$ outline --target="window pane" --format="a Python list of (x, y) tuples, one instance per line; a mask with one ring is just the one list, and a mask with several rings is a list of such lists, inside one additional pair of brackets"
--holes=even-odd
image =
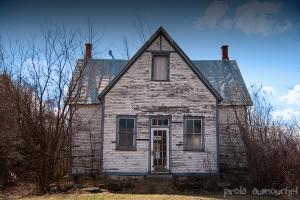
[(162, 120), (160, 119), (156, 120), (158, 121), (158, 125), (162, 125)]
[(200, 134), (195, 134), (193, 138), (193, 149), (196, 150), (200, 150), (201, 148), (201, 143), (202, 145), (201, 140), (202, 139)]
[(126, 132), (126, 119), (119, 119), (119, 132)]
[(166, 56), (154, 56), (153, 62), (153, 79), (156, 80), (168, 80), (168, 57)]
[(193, 120), (186, 120), (186, 133), (193, 133)]
[(127, 144), (126, 139), (126, 133), (119, 133), (119, 146), (123, 147), (126, 146), (126, 142)]
[(128, 135), (127, 133), (127, 146), (129, 147), (133, 147), (133, 136), (134, 134), (133, 133), (129, 133)]
[(168, 125), (168, 119), (164, 119), (163, 125)]
[(201, 120), (194, 120), (194, 133), (201, 133)]
[(155, 125), (153, 126), (157, 125), (157, 119), (152, 119), (152, 125)]
[(193, 135), (191, 134), (186, 134), (185, 137), (185, 148), (188, 149), (192, 149), (193, 145)]
[(134, 119), (127, 119), (127, 134), (128, 132), (131, 133), (134, 131)]

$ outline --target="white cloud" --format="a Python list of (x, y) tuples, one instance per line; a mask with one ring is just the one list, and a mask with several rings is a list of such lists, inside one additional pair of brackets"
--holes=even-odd
[(295, 85), (293, 89), (290, 90), (289, 89), (287, 94), (280, 97), (281, 102), (282, 101), (285, 101), (286, 103), (291, 104), (300, 105), (300, 85)]
[(297, 110), (290, 108), (285, 109), (276, 111), (273, 112), (273, 116), (276, 118), (282, 119), (285, 120), (290, 120), (294, 117), (298, 118), (297, 117), (299, 116), (300, 112)]
[(201, 30), (207, 28), (213, 28), (217, 27), (217, 25), (223, 17), (227, 11), (229, 7), (225, 2), (218, 0), (214, 0), (207, 8), (204, 12), (204, 15), (200, 17), (194, 25), (194, 27)]
[(248, 2), (237, 8), (235, 18), (234, 17), (235, 24), (235, 28), (247, 34), (257, 34), (266, 36), (270, 35), (275, 32), (283, 32), (289, 29), (292, 24), (288, 21), (280, 22), (273, 17), (280, 11), (281, 7), (280, 3), (268, 2), (250, 1), (252, 2)]
[(270, 86), (264, 86), (263, 88), (262, 86), (262, 90), (265, 94), (269, 95), (273, 95), (277, 93), (276, 92), (274, 88)]
[(194, 25), (195, 28), (202, 30), (206, 28), (213, 28), (222, 27), (226, 30), (230, 30), (234, 28), (246, 34), (254, 34), (266, 36), (270, 35), (274, 33), (280, 33), (284, 32), (288, 30), (292, 27), (292, 23), (286, 19), (284, 20), (276, 18), (276, 15), (280, 12), (281, 8), (281, 3), (267, 2), (253, 1), (247, 2), (237, 7), (234, 12), (234, 16), (232, 18), (229, 14), (229, 5), (223, 1), (215, 0), (210, 3), (206, 10), (204, 11), (204, 15), (201, 16)]

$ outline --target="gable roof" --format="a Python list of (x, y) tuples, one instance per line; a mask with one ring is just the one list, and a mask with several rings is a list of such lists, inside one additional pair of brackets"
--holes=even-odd
[[(227, 61), (215, 60), (192, 60), (198, 71), (202, 73), (210, 83), (218, 92), (222, 97), (223, 99), (220, 104), (223, 105), (245, 105), (249, 106), (252, 105), (252, 102), (246, 86), (243, 79), (236, 61), (234, 60)], [(82, 76), (81, 87), (81, 93), (79, 101), (80, 104), (90, 104), (99, 103), (98, 95), (114, 78), (125, 67), (129, 60), (96, 59), (90, 59), (87, 63), (84, 70), (84, 75)], [(78, 60), (77, 66), (76, 68), (83, 65), (83, 60)]]
[[(205, 78), (205, 79), (222, 98), (221, 105), (244, 105), (248, 106), (252, 105), (252, 102), (246, 86), (243, 79), (236, 61), (234, 60), (225, 61), (219, 60), (190, 60), (192, 63), (195, 70)], [(128, 65), (130, 61), (117, 59), (114, 60), (110, 59), (91, 59), (85, 64), (82, 80), (80, 83), (81, 91), (78, 103), (83, 104), (91, 104), (100, 103), (98, 96), (104, 91), (107, 86), (112, 84), (112, 82), (121, 72), (125, 73), (124, 68)], [(79, 58), (73, 76), (79, 75), (78, 70), (84, 66), (84, 60)]]
[(99, 98), (100, 101), (110, 90), (118, 81), (132, 65), (140, 56), (152, 43), (160, 34), (162, 34), (172, 46), (178, 54), (179, 54), (192, 70), (205, 85), (216, 98), (219, 103), (222, 99), (221, 95), (215, 90), (215, 89), (207, 80), (201, 73), (188, 57), (181, 49), (171, 37), (164, 29), (163, 27), (159, 27), (158, 29), (149, 39), (139, 50), (129, 61), (126, 65), (120, 72), (109, 84), (100, 94), (98, 98)]

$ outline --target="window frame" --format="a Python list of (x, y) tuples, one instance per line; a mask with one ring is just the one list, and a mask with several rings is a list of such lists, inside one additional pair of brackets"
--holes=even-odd
[[(201, 152), (205, 152), (205, 138), (204, 121), (205, 117), (203, 116), (184, 116), (183, 136), (183, 149), (184, 151)], [(186, 141), (187, 129), (187, 120), (200, 120), (201, 122), (201, 130), (200, 134), (201, 138), (201, 148), (199, 149), (193, 149), (193, 147), (189, 148), (190, 147), (187, 147)], [(196, 133), (191, 133), (194, 134)], [(190, 132), (189, 134), (191, 134)]]
[[(152, 58), (151, 73), (151, 81), (156, 81), (161, 82), (170, 81), (170, 53), (160, 52), (154, 52), (156, 53), (152, 53)], [(155, 57), (160, 57), (158, 56), (163, 56), (167, 57), (167, 79), (165, 80), (155, 80), (154, 77), (154, 61)]]
[[(137, 135), (137, 116), (135, 115), (117, 115), (116, 118), (116, 150), (129, 151), (136, 151)], [(126, 146), (120, 146), (119, 143), (119, 120), (121, 119), (133, 119), (134, 121), (133, 138), (133, 145), (132, 147)]]

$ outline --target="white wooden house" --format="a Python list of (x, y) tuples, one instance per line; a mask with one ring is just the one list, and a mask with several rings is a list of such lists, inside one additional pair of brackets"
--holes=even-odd
[(228, 59), (228, 46), (222, 46), (222, 60), (190, 60), (187, 56), (165, 30), (161, 26), (130, 60), (106, 59), (91, 59), (91, 47), (88, 43), (85, 58), (78, 60), (74, 75), (78, 75), (78, 69), (85, 69), (80, 85), (82, 91), (77, 105), (72, 128), (72, 146), (71, 153), (70, 174), (74, 175), (91, 174), (135, 176), (145, 176), (149, 174), (162, 173), (171, 174), (175, 176), (191, 176), (211, 174), (217, 174), (222, 170), (233, 168), (242, 168), (246, 166), (243, 144), (236, 121), (245, 121), (247, 106), (251, 106), (252, 102), (236, 62)]

